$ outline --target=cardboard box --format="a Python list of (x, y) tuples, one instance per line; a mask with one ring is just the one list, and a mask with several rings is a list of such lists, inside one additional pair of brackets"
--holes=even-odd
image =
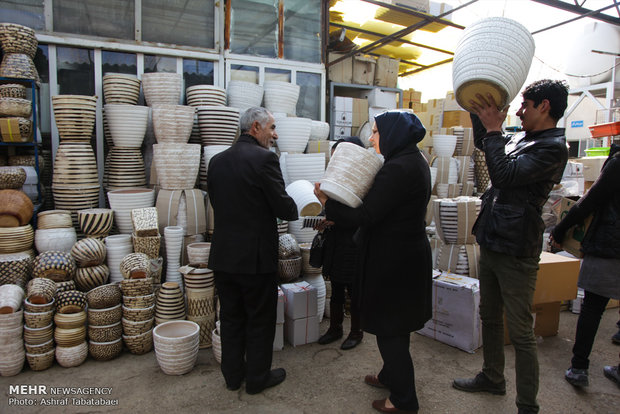
[(416, 114), (427, 111), (427, 104), (425, 103), (418, 103), (411, 101), (411, 103), (410, 107)]
[(396, 109), (398, 101), (396, 92), (383, 91), (378, 88), (375, 88), (368, 92), (367, 96), (368, 102), (369, 107), (381, 107), (391, 109)]
[(374, 80), (374, 85), (392, 88), (396, 88), (398, 79), (398, 73), (399, 69), (400, 59), (396, 59), (383, 55), (382, 55), (377, 58), (376, 63), (375, 75)]
[(464, 108), (460, 107), (455, 98), (455, 95), (453, 91), (449, 91), (448, 93), (447, 91), (445, 98), (443, 108), (444, 111), (464, 111)]
[(387, 110), (387, 108), (383, 107), (379, 107), (369, 106), (368, 112), (368, 116), (369, 122), (372, 127), (372, 123), (374, 123), (374, 120), (375, 116)]
[[(409, 100), (410, 100), (414, 103), (416, 103), (421, 104), (421, 99), (422, 93), (421, 91), (417, 91), (413, 89), (410, 89), (408, 90), (409, 94)], [(424, 105), (426, 105), (427, 104), (422, 104)]]
[(30, 129), (30, 134), (26, 137), (22, 137), (19, 126), (19, 118), (13, 117), (7, 118), (0, 118), (0, 134), (2, 142), (33, 142), (33, 135), (32, 126)]
[(427, 111), (433, 114), (439, 114), (443, 112), (443, 105), (444, 99), (429, 99), (427, 103)]
[(577, 161), (583, 164), (583, 175), (585, 181), (596, 181), (599, 175), (601, 170), (604, 163), (608, 157), (604, 156), (593, 156), (591, 157), (586, 157), (578, 158)]
[[(480, 249), (479, 244), (443, 244), (443, 242), (439, 250), (435, 267), (437, 269), (451, 273), (456, 273), (473, 278), (478, 278), (479, 267)], [(459, 260), (459, 257), (462, 252), (466, 255), (468, 264), (468, 269), (467, 273), (463, 272), (457, 272), (457, 264)]]
[(352, 112), (353, 110), (353, 99), (355, 98), (339, 96), (335, 96), (334, 99), (334, 110), (337, 112)]
[(319, 337), (319, 323), (318, 316), (316, 315), (305, 318), (293, 319), (287, 317), (284, 324), (284, 333), (288, 342), (292, 345), (295, 346), (317, 342)]
[(459, 126), (464, 127), (471, 128), (472, 126), (471, 120), (469, 112), (465, 111), (456, 110), (456, 111), (443, 111), (442, 127), (446, 128), (451, 127)]
[(273, 345), (273, 351), (279, 351), (283, 350), (284, 344), (284, 323), (276, 323), (276, 328)]
[[(471, 201), (461, 202), (456, 203), (457, 205), (457, 231), (456, 244), (472, 244), (476, 243), (475, 237), (472, 233), (472, 227), (477, 218), (476, 202), (473, 198)], [(442, 225), (440, 213), (441, 199), (433, 201), (434, 218), (436, 225), (436, 232), (440, 239), (445, 242), (445, 238), (442, 229)]]
[(480, 300), (479, 281), (468, 277), (445, 273), (433, 279), (433, 316), (418, 333), (468, 352), (472, 353), (482, 345), (481, 326), (479, 315), (479, 304)]
[(352, 127), (350, 126), (335, 126), (334, 129), (334, 139), (336, 140), (352, 136)]
[(367, 99), (352, 98), (352, 127), (358, 127), (362, 125), (368, 121), (368, 109), (369, 107)]
[(580, 267), (580, 260), (575, 258), (571, 258), (560, 255), (547, 252), (542, 252), (540, 258), (539, 267), (533, 303), (536, 304), (556, 302), (575, 299), (577, 295), (577, 283)]
[[(549, 303), (533, 305), (532, 312), (534, 319), (534, 333), (536, 337), (548, 337), (557, 335), (559, 327), (559, 317), (561, 306), (561, 302), (553, 302)], [(509, 336), (506, 318), (504, 314), (504, 341), (506, 345), (511, 343)]]
[(283, 324), (284, 322), (284, 310), (285, 298), (283, 290), (278, 286), (278, 298), (277, 305), (276, 320), (276, 324)]
[(280, 285), (285, 295), (285, 314), (287, 319), (298, 319), (318, 315), (317, 294), (317, 290), (311, 285), (304, 281), (300, 282), (284, 284)]
[(156, 206), (158, 214), (159, 228), (163, 229), (168, 226), (176, 226), (179, 206), (182, 195), (185, 195), (186, 203), (187, 222), (186, 235), (192, 235), (205, 233), (207, 229), (205, 205), (205, 198), (200, 189), (188, 189), (186, 190), (160, 190), (157, 197)]
[[(328, 67), (328, 79), (334, 82), (343, 83), (347, 83), (349, 84), (353, 82), (353, 68), (352, 57), (349, 58)], [(331, 62), (339, 58), (345, 54), (341, 53), (330, 52), (328, 57), (328, 61)]]
[(315, 141), (308, 141), (305, 153), (324, 153), (326, 162), (325, 164), (327, 167), (331, 154), (331, 148), (335, 141), (325, 140), (319, 140)]
[(346, 126), (351, 127), (353, 122), (353, 114), (352, 112), (342, 111), (335, 111), (333, 123), (336, 126)]
[[(594, 216), (591, 215), (585, 219), (583, 223), (575, 225), (568, 229), (562, 243), (562, 249), (578, 258), (584, 257), (581, 251), (581, 244)], [(558, 221), (563, 219), (571, 208), (578, 201), (579, 197), (562, 197), (554, 206), (554, 207)]]
[(353, 74), (352, 83), (356, 84), (365, 85), (373, 85), (375, 76), (376, 65), (376, 61), (374, 57), (364, 56), (353, 56)]

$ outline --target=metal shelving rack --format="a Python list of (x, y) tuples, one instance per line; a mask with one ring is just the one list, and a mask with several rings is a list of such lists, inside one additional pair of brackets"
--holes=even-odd
[(36, 81), (29, 79), (16, 78), (0, 77), (0, 84), (12, 83), (25, 85), (29, 87), (31, 91), (32, 111), (32, 120), (33, 118), (32, 130), (33, 138), (32, 142), (0, 142), (0, 147), (31, 147), (34, 149), (35, 165), (35, 169), (37, 176), (37, 202), (35, 205), (35, 215), (32, 217), (36, 217), (36, 213), (40, 208), (42, 204), (42, 199), (40, 179), (39, 158), (39, 144), (37, 141), (38, 120), (37, 107), (37, 88)]

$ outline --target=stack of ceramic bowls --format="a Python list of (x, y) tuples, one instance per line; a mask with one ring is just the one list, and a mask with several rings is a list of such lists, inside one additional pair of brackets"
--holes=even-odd
[(361, 205), (363, 197), (365, 196), (373, 182), (375, 176), (383, 164), (382, 160), (376, 154), (373, 149), (364, 149), (354, 144), (344, 142), (338, 146), (331, 157), (325, 173), (324, 177), (321, 181), (321, 190), (326, 193), (329, 197), (349, 206), (355, 208)]
[(329, 136), (330, 126), (328, 123), (320, 121), (312, 120), (310, 136), (309, 140), (314, 141), (327, 140)]
[(535, 43), (530, 31), (519, 22), (503, 17), (488, 17), (475, 22), (467, 27), (455, 50), (453, 65), (453, 83), (456, 100), (460, 106), (467, 110), (472, 111), (470, 100), (477, 101), (476, 94), (484, 96), (491, 94), (500, 108), (505, 107), (515, 98), (527, 78), (535, 50)]
[(281, 152), (298, 153), (303, 153), (305, 150), (309, 140), (312, 123), (312, 120), (308, 118), (301, 118), (290, 117), (286, 118), (278, 118), (276, 125), (276, 131), (278, 135), (277, 144), (278, 148)]
[[(320, 323), (322, 320), (324, 315), (326, 299), (326, 291), (325, 280), (321, 274), (310, 275), (306, 274), (306, 275), (302, 275), (304, 282), (305, 281), (314, 287), (317, 291), (317, 307), (318, 313), (317, 315)], [(302, 265), (302, 274), (303, 274), (303, 263)]]
[(25, 358), (23, 334), (24, 327), (23, 322), (23, 312), (21, 308), (21, 301), (23, 300), (24, 292), (22, 288), (16, 285), (10, 284), (0, 286), (0, 376), (13, 376), (18, 374), (22, 370)]
[(260, 107), (263, 100), (263, 86), (253, 83), (244, 81), (232, 80), (228, 83), (227, 90), (227, 102), (228, 106), (237, 108), (241, 114), (251, 107)]
[(160, 72), (155, 72), (153, 73), (144, 73), (142, 76), (142, 84), (145, 100), (148, 106), (152, 106), (156, 104), (171, 104), (175, 105), (179, 104), (181, 100), (183, 79), (181, 74)]
[(438, 157), (453, 157), (454, 153), (456, 147), (457, 139), (456, 135), (446, 135), (435, 134), (433, 137), (433, 150), (434, 154)]
[(157, 325), (170, 320), (184, 320), (186, 316), (184, 296), (179, 283), (175, 282), (166, 282), (162, 284), (157, 296), (155, 307), (155, 321)]
[(31, 28), (17, 24), (9, 23), (0, 23), (0, 44), (4, 53), (2, 63), (0, 66), (0, 76), (10, 78), (30, 79), (34, 80), (39, 84), (40, 80), (35, 66), (33, 60), (37, 50), (38, 42), (35, 35), (35, 31)]
[(322, 206), (318, 199), (314, 194), (314, 185), (309, 181), (303, 180), (299, 180), (289, 184), (286, 188), (286, 192), (295, 202), (297, 206), (299, 216), (316, 216), (322, 211)]
[(157, 175), (159, 184), (162, 189), (174, 190), (183, 189), (193, 189), (197, 178), (200, 166), (201, 146), (194, 144), (186, 144), (166, 143), (166, 144), (153, 144), (153, 160)]
[(121, 339), (122, 333), (121, 319), (122, 315), (121, 303), (121, 291), (118, 284), (105, 284), (91, 290), (86, 294), (88, 305), (88, 335), (89, 341), (88, 346), (90, 355), (97, 360), (109, 360), (119, 355), (122, 350), (122, 343)]
[(128, 189), (116, 190), (108, 192), (108, 198), (111, 209), (114, 210), (114, 222), (120, 233), (127, 234), (131, 234), (133, 230), (131, 219), (131, 210), (139, 208), (153, 207), (155, 204), (155, 193), (153, 189), (143, 188), (126, 188)]
[(182, 286), (182, 276), (179, 270), (181, 263), (181, 257), (184, 240), (184, 229), (180, 226), (169, 226), (164, 229), (164, 239), (166, 250), (166, 263), (167, 267), (165, 280), (168, 282), (174, 282)]
[(140, 87), (140, 80), (134, 75), (118, 73), (108, 73), (103, 76), (103, 89), (104, 99), (106, 104), (122, 104), (137, 105), (139, 97)]
[(234, 107), (228, 106), (196, 106), (198, 121), (202, 145), (231, 145), (236, 137), (239, 129), (240, 110)]
[(72, 281), (75, 275), (76, 266), (73, 258), (70, 253), (50, 250), (40, 254), (34, 258), (34, 264), (32, 276), (35, 278), (40, 277), (44, 277), (52, 280), (55, 282), (59, 282)]
[(120, 284), (124, 302), (122, 322), (123, 330), (123, 339), (125, 344), (131, 353), (136, 354), (143, 354), (152, 350), (152, 330), (154, 322), (154, 305), (142, 308), (134, 308), (126, 306), (152, 303), (150, 298), (154, 296), (152, 279), (148, 278), (146, 279), (125, 279)]
[(61, 142), (57, 150), (53, 173), (52, 190), (56, 208), (71, 210), (74, 226), (77, 227), (77, 210), (97, 207), (99, 202), (99, 192), (100, 188), (95, 155), (89, 143), (73, 142)]
[(107, 283), (110, 273), (108, 266), (105, 264), (106, 252), (106, 247), (104, 243), (98, 239), (92, 238), (85, 238), (76, 242), (71, 250), (71, 254), (75, 260), (77, 265), (76, 274), (74, 280), (78, 289), (85, 292), (104, 284)]
[(0, 190), (0, 227), (16, 227), (28, 224), (33, 214), (34, 207), (30, 199), (27, 194), (20, 190), (10, 189)]
[(434, 219), (437, 227), (437, 233), (442, 241), (447, 244), (461, 244), (474, 243), (475, 239), (472, 233), (472, 228), (480, 211), (481, 205), (481, 200), (477, 197), (468, 197), (462, 196), (451, 199), (447, 198), (439, 199), (433, 201), (433, 208), (435, 213), (439, 212), (439, 216), (435, 215)]
[(106, 238), (112, 228), (114, 216), (114, 212), (112, 209), (98, 208), (86, 209), (77, 211), (77, 216), (79, 227), (86, 237), (101, 239)]
[[(27, 225), (15, 227), (0, 227), (0, 254), (4, 254), (17, 253), (29, 250), (32, 248), (34, 239), (34, 232), (31, 225), (27, 223)], [(5, 191), (12, 191), (10, 190), (2, 190)]]
[(200, 335), (200, 328), (196, 323), (189, 321), (170, 321), (159, 325), (153, 330), (153, 337), (156, 357), (160, 367), (165, 374), (170, 375), (181, 375), (190, 372), (194, 367), (198, 354)]
[(184, 144), (188, 142), (193, 126), (195, 114), (195, 107), (191, 106), (187, 106), (166, 104), (157, 104), (152, 107), (152, 112), (153, 130), (158, 143), (179, 143)]
[(288, 82), (276, 81), (264, 81), (264, 107), (271, 112), (280, 112), (295, 116), (297, 103), (300, 91), (300, 86)]
[(186, 248), (187, 252), (188, 260), (190, 264), (201, 264), (208, 265), (208, 260), (210, 252), (211, 246), (211, 242), (196, 242), (188, 244)]
[(27, 281), (31, 278), (33, 266), (33, 258), (32, 251), (26, 251), (22, 252), (5, 254), (0, 254), (0, 285), (9, 284), (15, 284), (21, 286), (22, 288), (26, 286)]
[(24, 336), (26, 351), (26, 357), (31, 369), (37, 371), (44, 370), (52, 366), (54, 361), (55, 351), (53, 336), (53, 325), (55, 301), (54, 297), (56, 293), (56, 284), (49, 279), (41, 278), (37, 278), (31, 280), (28, 284), (26, 298), (24, 305), (25, 334)]
[(57, 95), (52, 97), (52, 101), (55, 123), (58, 129), (61, 141), (72, 141), (76, 142), (89, 143), (92, 136), (95, 120), (97, 100), (97, 96), (75, 95)]
[(303, 227), (304, 217), (301, 217), (297, 220), (288, 222), (288, 232), (294, 236), (298, 243), (311, 243), (313, 239), (317, 232), (317, 230), (315, 230), (311, 227)]
[(195, 106), (226, 106), (226, 90), (212, 85), (196, 85), (186, 88), (186, 100), (188, 105)]
[(127, 234), (121, 234), (117, 235), (107, 236), (105, 239), (107, 262), (108, 268), (110, 273), (109, 278), (109, 283), (117, 283), (124, 279), (120, 269), (121, 261), (128, 255), (132, 253), (133, 248), (131, 240), (131, 235)]
[(306, 180), (314, 183), (319, 181), (323, 178), (325, 171), (325, 154), (321, 153), (301, 154), (297, 153), (295, 154), (287, 153), (280, 156), (280, 163), (284, 178), (287, 185), (298, 180)]
[(72, 223), (71, 211), (66, 210), (49, 210), (38, 214), (38, 227), (35, 233), (34, 239), (36, 250), (41, 253), (51, 250), (70, 252), (74, 244), (77, 240), (77, 235)]
[(56, 313), (54, 317), (54, 321), (56, 326), (54, 333), (54, 339), (56, 343), (56, 359), (61, 366), (68, 367), (77, 366), (84, 362), (87, 356), (86, 329), (86, 294), (76, 290), (67, 290), (69, 291), (58, 292), (56, 298)]

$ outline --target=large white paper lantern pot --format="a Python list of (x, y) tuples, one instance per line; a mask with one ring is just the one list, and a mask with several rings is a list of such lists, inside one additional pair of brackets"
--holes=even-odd
[(299, 216), (316, 216), (322, 211), (322, 206), (319, 200), (314, 194), (314, 186), (310, 181), (304, 180), (299, 180), (292, 183), (285, 188), (286, 192), (295, 202), (297, 206)]
[(115, 147), (116, 146), (126, 148), (140, 148), (145, 136), (150, 108), (143, 106), (123, 104), (106, 104), (104, 107), (108, 127)]
[(293, 84), (288, 82), (276, 81), (264, 81), (264, 107), (271, 112), (280, 112), (292, 115), (296, 115), (296, 111), (297, 101), (299, 97), (300, 89), (299, 85)]
[(228, 106), (238, 108), (241, 114), (251, 107), (260, 107), (263, 99), (263, 86), (255, 83), (235, 80), (231, 80), (228, 84), (227, 89), (227, 100)]
[(200, 165), (201, 146), (197, 144), (184, 144), (166, 143), (166, 144), (153, 144), (153, 159), (155, 166), (159, 183), (162, 189), (176, 190), (181, 189), (193, 189), (197, 178)]
[(304, 152), (310, 137), (311, 128), (312, 124), (312, 120), (308, 118), (297, 118), (292, 117), (288, 118), (278, 118), (275, 123), (276, 127), (276, 132), (278, 136), (277, 145), (281, 152), (300, 153)]
[(324, 178), (321, 181), (321, 190), (326, 193), (329, 197), (349, 206), (355, 208), (361, 205), (363, 197), (365, 196), (374, 181), (375, 176), (383, 164), (382, 160), (376, 154), (373, 149), (364, 149), (355, 144), (344, 142), (338, 145), (332, 156), (325, 172)]
[(453, 65), (453, 83), (456, 99), (459, 105), (467, 110), (471, 111), (470, 99), (476, 101), (476, 93), (485, 96), (489, 93), (493, 96), (498, 105), (503, 108), (515, 98), (526, 80), (534, 54), (535, 46), (534, 39), (528, 30), (521, 24), (511, 19), (500, 17), (490, 17), (478, 21), (467, 27), (455, 51)]
[(441, 157), (452, 157), (456, 148), (457, 138), (455, 135), (443, 135), (437, 134), (433, 136), (433, 151), (436, 156)]

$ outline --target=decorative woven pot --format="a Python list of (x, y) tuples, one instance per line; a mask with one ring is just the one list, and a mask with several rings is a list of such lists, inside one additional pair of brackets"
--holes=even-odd
[(57, 251), (48, 251), (38, 255), (35, 259), (33, 273), (33, 277), (45, 277), (51, 279), (56, 282), (60, 282), (70, 280), (74, 277), (76, 268), (74, 260), (69, 253)]
[(296, 258), (286, 259), (282, 259), (278, 260), (278, 275), (281, 283), (287, 283), (299, 277), (301, 273), (302, 258), (297, 256)]
[(153, 160), (161, 188), (173, 190), (178, 189), (190, 189), (194, 188), (200, 165), (200, 157), (201, 149), (200, 145), (192, 144), (153, 144)]
[(17, 227), (27, 225), (33, 216), (34, 206), (29, 197), (23, 191), (12, 189), (2, 189), (0, 192), (0, 227)]

